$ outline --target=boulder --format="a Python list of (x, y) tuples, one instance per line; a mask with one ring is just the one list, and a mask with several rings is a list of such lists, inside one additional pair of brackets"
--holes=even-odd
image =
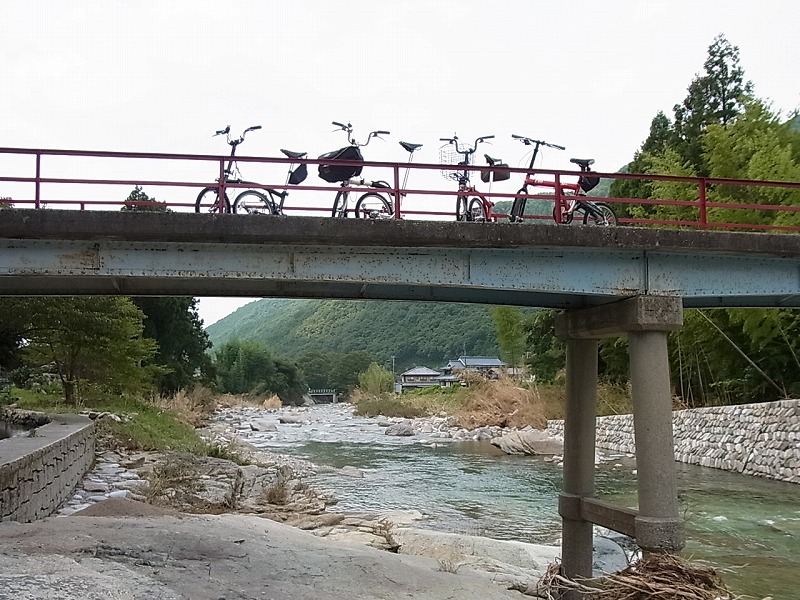
[(385, 430), (385, 435), (392, 436), (414, 436), (414, 430), (412, 424), (408, 421), (404, 422), (398, 423), (388, 426)]
[(550, 456), (563, 453), (563, 441), (557, 438), (552, 437), (544, 431), (536, 430), (524, 430), (522, 431), (513, 431), (500, 437), (493, 438), (490, 443), (499, 448), (507, 454), (538, 455)]
[(278, 418), (279, 422), (283, 424), (301, 424), (305, 422), (305, 420), (302, 416), (298, 415), (285, 414), (281, 414)]
[(255, 419), (249, 423), (250, 428), (252, 431), (273, 432), (277, 431), (277, 425), (273, 422), (268, 421), (264, 419)]

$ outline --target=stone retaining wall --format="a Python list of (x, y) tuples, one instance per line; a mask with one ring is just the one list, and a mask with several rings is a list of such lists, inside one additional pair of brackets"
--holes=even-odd
[(0, 441), (0, 521), (30, 522), (50, 515), (66, 500), (91, 466), (95, 457), (95, 443), (94, 424), (90, 419), (76, 415), (51, 415), (50, 422), (34, 430), (35, 434), (18, 436)]
[[(800, 400), (784, 400), (779, 402), (713, 407), (677, 411), (673, 412), (673, 431), (677, 461), (800, 484)], [(635, 452), (633, 420), (632, 415), (598, 416), (596, 443), (598, 448), (631, 454)], [(548, 429), (553, 435), (563, 436), (563, 421), (548, 421)]]

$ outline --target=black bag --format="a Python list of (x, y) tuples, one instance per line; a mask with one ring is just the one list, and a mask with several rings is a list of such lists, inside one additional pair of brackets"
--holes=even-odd
[(483, 168), (480, 172), (481, 180), (485, 183), (492, 181), (496, 182), (508, 180), (510, 177), (510, 172), (508, 169), (508, 165), (504, 163), (496, 163), (490, 167)]
[(600, 181), (600, 177), (594, 176), (581, 176), (579, 179), (579, 184), (581, 188), (584, 192), (588, 192), (593, 189), (598, 185)]
[[(359, 175), (362, 171), (362, 166), (356, 166), (329, 164), (319, 164), (319, 177), (325, 181), (331, 183), (342, 182)], [(318, 159), (325, 160), (353, 160), (360, 161), (364, 159), (358, 147), (354, 146), (349, 146), (321, 155)]]
[(298, 185), (303, 182), (306, 178), (308, 173), (306, 164), (300, 164), (290, 175), (288, 181), (289, 185)]

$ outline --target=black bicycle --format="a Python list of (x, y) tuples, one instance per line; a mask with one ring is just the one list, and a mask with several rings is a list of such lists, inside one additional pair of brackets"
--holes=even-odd
[[(394, 204), (388, 196), (374, 189), (388, 189), (392, 187), (388, 182), (380, 180), (370, 181), (360, 177), (362, 166), (337, 164), (337, 161), (364, 161), (360, 148), (367, 146), (373, 138), (391, 134), (384, 130), (371, 131), (363, 143), (359, 143), (353, 136), (353, 126), (349, 123), (331, 122), (337, 127), (336, 131), (341, 130), (347, 133), (349, 146), (321, 155), (320, 159), (330, 161), (319, 165), (319, 177), (329, 183), (340, 183), (342, 188), (336, 193), (331, 214), (335, 218), (345, 218), (349, 216), (350, 187), (365, 186), (373, 189), (363, 194), (357, 199), (353, 212), (356, 218), (389, 219), (394, 218)], [(409, 163), (413, 154), (422, 145), (400, 142), (409, 153)]]
[[(255, 190), (246, 190), (238, 195), (233, 204), (233, 213), (272, 215), (276, 216), (283, 215), (283, 207), (289, 192), (286, 188), (280, 190), (266, 187)], [(294, 163), (290, 163), (285, 186), (298, 185), (307, 179), (307, 167), (304, 162), (294, 169)], [(282, 149), (280, 150), (288, 159), (303, 159), (308, 153)]]
[[(248, 132), (261, 129), (260, 125), (248, 127), (238, 138), (232, 138), (230, 134), (230, 126), (218, 131), (214, 135), (225, 135), (228, 143), (231, 147), (231, 153), (226, 167), (223, 173), (224, 183), (246, 184), (260, 189), (256, 190), (248, 189), (238, 194), (232, 204), (227, 190), (220, 196), (218, 187), (205, 187), (198, 196), (195, 205), (195, 212), (223, 213), (238, 212), (253, 214), (278, 215), (283, 214), (283, 206), (289, 190), (280, 190), (267, 188), (255, 182), (246, 181), (241, 179), (235, 157), (237, 147), (242, 144)], [(307, 175), (307, 168), (305, 164), (301, 164), (296, 170), (291, 164), (287, 181), (287, 185), (296, 185), (303, 182)], [(282, 149), (281, 152), (289, 159), (300, 159), (306, 156), (306, 152), (296, 152)]]
[[(195, 203), (195, 212), (222, 213), (231, 213), (231, 203), (226, 189), (221, 197), (219, 193), (219, 187), (205, 187), (199, 194)], [(242, 144), (248, 132), (261, 129), (261, 125), (251, 126), (244, 130), (239, 138), (231, 138), (229, 124), (225, 129), (217, 131), (213, 136), (225, 135), (228, 143), (231, 147), (230, 157), (223, 173), (223, 182), (228, 183), (247, 183), (240, 179), (237, 165), (234, 157), (238, 146)]]

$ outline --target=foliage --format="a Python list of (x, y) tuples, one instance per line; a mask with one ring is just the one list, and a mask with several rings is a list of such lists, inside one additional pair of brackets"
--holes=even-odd
[(150, 362), (164, 366), (166, 370), (158, 375), (155, 382), (157, 388), (161, 394), (173, 394), (180, 389), (189, 387), (197, 381), (205, 383), (213, 381), (213, 367), (211, 359), (206, 352), (211, 345), (197, 312), (197, 299), (190, 297), (133, 297), (133, 303), (144, 313), (143, 334), (146, 338), (155, 340), (158, 344), (158, 349)]
[(566, 358), (566, 351), (564, 343), (555, 336), (555, 321), (558, 313), (554, 310), (543, 310), (533, 313), (525, 324), (526, 344), (526, 364), (530, 373), (539, 381), (547, 383), (553, 382), (560, 371), (565, 368)]
[(523, 356), (525, 343), (525, 331), (523, 325), (523, 317), (520, 309), (504, 306), (497, 306), (492, 309), (492, 315), (496, 331), (497, 341), (500, 348), (502, 358), (512, 367), (516, 367), (520, 362)]
[(743, 97), (752, 93), (752, 83), (744, 81), (744, 71), (739, 62), (739, 49), (728, 42), (724, 35), (718, 35), (708, 49), (708, 55), (704, 64), (704, 73), (695, 77), (689, 85), (687, 96), (681, 104), (676, 104), (673, 110), (675, 115), (674, 129), (676, 137), (676, 147), (685, 163), (690, 164), (699, 176), (709, 176), (708, 164), (704, 155), (703, 136), (707, 127), (713, 124), (718, 124), (725, 127), (732, 123), (741, 112)]
[(226, 343), (216, 353), (216, 367), (220, 391), (235, 394), (251, 393), (261, 395), (278, 395), (284, 404), (297, 404), (308, 388), (297, 365), (280, 358), (273, 357), (266, 347), (255, 342), (234, 340)]
[(153, 341), (142, 337), (142, 312), (128, 299), (123, 297), (105, 296), (85, 297), (42, 297), (21, 299), (25, 307), (28, 326), (25, 336), (28, 342), (25, 348), (25, 361), (34, 365), (48, 365), (57, 375), (62, 384), (67, 402), (77, 404), (92, 390), (119, 394), (140, 393), (151, 385), (153, 376), (161, 372), (160, 368), (152, 364), (148, 367), (141, 366), (155, 355), (157, 344)]
[(28, 327), (26, 315), (25, 298), (5, 297), (0, 297), (0, 370), (6, 371), (19, 368), (22, 364), (22, 348), (25, 332)]
[(382, 393), (394, 392), (394, 373), (385, 369), (376, 363), (371, 363), (365, 372), (359, 374), (359, 386), (362, 391), (376, 396)]
[(360, 398), (356, 404), (356, 409), (355, 414), (370, 417), (380, 416), (409, 419), (427, 416), (428, 412), (420, 405), (404, 398), (393, 394), (386, 394), (379, 396), (371, 396)]
[(161, 202), (143, 192), (142, 187), (138, 185), (131, 192), (125, 201), (125, 203), (121, 210), (122, 211), (157, 212), (172, 212), (167, 206), (166, 202)]
[[(207, 331), (215, 348), (231, 339), (253, 340), (274, 348), (279, 345), (284, 356), (296, 358), (305, 369), (305, 357), (314, 352), (346, 354), (357, 351), (368, 353), (370, 359), (356, 374), (373, 362), (389, 368), (394, 354), (397, 373), (417, 365), (426, 365), (436, 369), (452, 358), (463, 355), (496, 355), (498, 351), (490, 308), (485, 306), (443, 303), (380, 301), (263, 299), (252, 303), (208, 327)], [(357, 377), (348, 386), (357, 385)]]

